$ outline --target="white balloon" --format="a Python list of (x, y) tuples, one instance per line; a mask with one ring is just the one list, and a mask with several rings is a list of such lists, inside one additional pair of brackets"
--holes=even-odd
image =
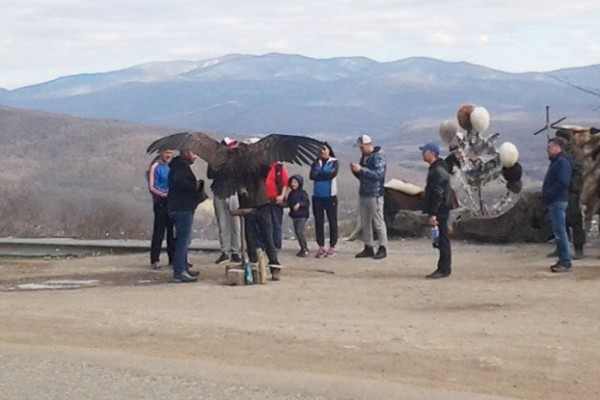
[(513, 143), (509, 142), (504, 142), (498, 149), (500, 160), (503, 167), (508, 168), (513, 167), (517, 162), (519, 158), (519, 153), (517, 147)]
[(482, 133), (488, 129), (490, 125), (490, 115), (487, 109), (483, 107), (475, 107), (470, 115), (470, 119), (472, 127), (475, 132)]

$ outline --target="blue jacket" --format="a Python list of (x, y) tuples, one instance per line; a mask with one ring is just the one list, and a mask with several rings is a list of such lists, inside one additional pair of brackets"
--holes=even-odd
[(572, 172), (572, 160), (567, 156), (561, 152), (558, 155), (551, 159), (550, 165), (543, 182), (542, 192), (543, 202), (547, 205), (560, 201), (568, 202), (568, 193), (571, 182)]
[(384, 195), (384, 184), (386, 169), (386, 159), (380, 147), (375, 147), (374, 151), (371, 154), (362, 156), (359, 164), (362, 166), (362, 170), (358, 173), (353, 173), (360, 181), (359, 195), (363, 197), (380, 197)]
[(338, 173), (338, 160), (332, 157), (325, 161), (319, 158), (312, 164), (309, 178), (314, 181), (314, 197), (323, 198), (331, 197), (337, 195), (337, 184), (336, 177)]
[[(290, 181), (288, 184), (291, 189), (291, 180), (294, 179), (298, 181), (299, 185), (298, 189), (290, 191), (287, 198), (287, 202), (290, 208), (289, 216), (294, 219), (297, 218), (309, 218), (309, 210), (310, 202), (309, 197), (307, 193), (303, 188), (303, 180), (302, 176), (298, 175), (294, 175), (288, 180)], [(300, 206), (297, 211), (293, 209), (294, 205), (298, 204), (299, 202)]]

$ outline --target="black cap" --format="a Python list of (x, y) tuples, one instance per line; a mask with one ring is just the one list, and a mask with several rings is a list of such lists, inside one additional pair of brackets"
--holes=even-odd
[(562, 128), (561, 128), (557, 130), (555, 134), (556, 137), (560, 137), (564, 139), (568, 142), (571, 140), (572, 136), (572, 134), (570, 130)]

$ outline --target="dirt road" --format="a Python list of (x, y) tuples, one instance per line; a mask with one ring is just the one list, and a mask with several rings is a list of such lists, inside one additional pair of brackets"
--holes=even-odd
[[(426, 240), (392, 241), (387, 260), (356, 260), (352, 254), (360, 249), (358, 243), (344, 243), (334, 259), (295, 258), (292, 242), (282, 256), (285, 267), (282, 281), (246, 287), (225, 287), (223, 267), (212, 265), (215, 253), (192, 254), (190, 260), (201, 270), (201, 281), (193, 284), (171, 284), (169, 271), (148, 271), (146, 255), (112, 256), (64, 260), (0, 260), (0, 391), (2, 399), (290, 399), (600, 399), (600, 310), (600, 250), (587, 249), (590, 257), (575, 264), (575, 272), (559, 277), (548, 272), (547, 245), (490, 246), (454, 243), (454, 275), (448, 279), (433, 282), (422, 277), (434, 267), (437, 255)], [(85, 281), (79, 290), (32, 290), (68, 280)]]

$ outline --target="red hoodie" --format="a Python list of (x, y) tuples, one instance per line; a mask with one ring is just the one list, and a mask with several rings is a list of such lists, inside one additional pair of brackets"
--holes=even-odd
[(282, 163), (278, 162), (272, 163), (268, 174), (266, 178), (266, 188), (268, 197), (271, 201), (275, 201), (277, 196), (283, 192), (283, 188), (288, 187), (288, 180), (289, 182), (288, 172), (286, 168)]

